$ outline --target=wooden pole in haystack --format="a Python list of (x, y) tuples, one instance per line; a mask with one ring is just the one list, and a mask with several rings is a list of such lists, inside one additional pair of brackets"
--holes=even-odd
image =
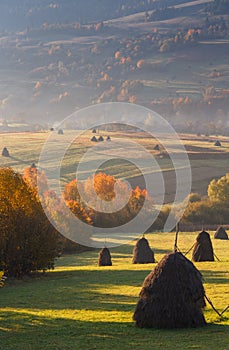
[(174, 252), (175, 254), (178, 250), (177, 242), (178, 242), (179, 227), (179, 223), (177, 223), (176, 226), (175, 243), (174, 244)]

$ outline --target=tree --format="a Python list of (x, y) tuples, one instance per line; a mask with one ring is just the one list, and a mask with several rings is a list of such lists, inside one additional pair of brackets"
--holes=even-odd
[(32, 189), (23, 179), (21, 175), (10, 168), (0, 168), (0, 200), (1, 204), (0, 211), (0, 266), (6, 275), (18, 277), (32, 272), (54, 268), (54, 260), (58, 253), (57, 236), (55, 229), (51, 225), (45, 215), (37, 196), (36, 190)]
[(30, 187), (37, 190), (38, 186), (40, 187), (41, 193), (43, 193), (48, 190), (47, 178), (44, 172), (37, 169), (37, 167), (32, 165), (32, 166), (25, 168), (23, 174), (23, 179), (27, 182)]
[[(125, 224), (135, 217), (142, 208), (145, 201), (147, 201), (147, 208), (151, 213), (153, 206), (153, 201), (147, 194), (146, 190), (141, 190), (138, 186), (134, 189), (130, 189), (126, 182), (101, 172), (100, 172), (91, 177), (90, 177), (84, 182), (77, 181), (76, 179), (67, 184), (64, 189), (63, 197), (68, 208), (82, 221), (95, 226), (104, 227), (114, 227)], [(84, 195), (82, 200), (78, 191), (80, 187)], [(104, 210), (106, 206), (106, 211)]]
[(229, 173), (226, 174), (226, 175), (222, 177), (218, 180), (213, 179), (210, 183), (208, 187), (208, 195), (210, 199), (211, 202), (228, 206), (229, 202)]

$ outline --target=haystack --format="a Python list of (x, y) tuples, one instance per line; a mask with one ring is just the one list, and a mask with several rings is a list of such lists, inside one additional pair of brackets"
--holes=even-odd
[(36, 169), (36, 166), (34, 162), (33, 162), (30, 167), (31, 168)]
[(108, 248), (104, 247), (104, 249), (103, 247), (99, 253), (99, 258), (98, 265), (101, 266), (112, 266), (112, 262), (110, 252)]
[(132, 262), (133, 264), (137, 264), (154, 263), (155, 261), (154, 257), (154, 253), (151, 249), (149, 245), (148, 240), (143, 237), (142, 238), (138, 240), (134, 248), (133, 253), (133, 257)]
[(111, 137), (108, 135), (106, 139), (106, 141), (111, 141)]
[(103, 136), (99, 136), (98, 141), (104, 141), (104, 140)]
[(94, 129), (93, 128), (92, 133), (96, 133), (96, 129)]
[(203, 261), (214, 261), (214, 254), (212, 244), (209, 233), (205, 231), (201, 231), (203, 232), (200, 232), (196, 239), (196, 242), (194, 246), (192, 256), (192, 260), (196, 262)]
[(228, 240), (228, 235), (224, 228), (221, 225), (219, 228), (218, 226), (216, 233), (215, 231), (214, 238), (217, 239)]
[(59, 135), (63, 135), (64, 134), (63, 129), (59, 129), (58, 132)]
[(91, 139), (92, 142), (97, 142), (98, 141), (96, 137), (94, 135)]
[(160, 146), (157, 144), (156, 144), (153, 149), (156, 150), (160, 150)]
[(166, 254), (151, 273), (145, 278), (140, 295), (140, 299), (137, 304), (133, 318), (136, 322), (136, 326), (148, 328), (163, 328), (168, 329), (177, 328), (200, 327), (206, 324), (202, 310), (205, 305), (204, 296), (205, 292), (203, 287), (201, 274), (192, 263), (180, 252)]
[(219, 140), (218, 140), (213, 144), (216, 146), (221, 146), (221, 144)]
[(2, 151), (2, 156), (6, 157), (10, 157), (10, 155), (8, 150), (5, 146)]

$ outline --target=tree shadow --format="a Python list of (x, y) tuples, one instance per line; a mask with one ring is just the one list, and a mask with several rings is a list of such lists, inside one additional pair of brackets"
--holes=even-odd
[(205, 283), (218, 284), (229, 284), (229, 279), (225, 276), (228, 271), (208, 270), (201, 270), (202, 276), (203, 274), (203, 279)]
[(228, 337), (229, 325), (215, 324), (210, 324), (201, 328), (168, 330), (148, 329), (143, 329), (137, 328), (132, 320), (123, 322), (112, 321), (82, 320), (75, 319), (34, 315), (30, 315), (25, 312), (16, 313), (12, 311), (6, 311), (0, 315), (5, 317), (4, 327), (0, 327), (1, 341), (1, 349), (14, 350), (26, 349), (38, 350), (43, 349), (47, 350), (72, 349), (84, 349), (88, 350), (97, 349), (130, 350), (135, 349), (148, 350), (149, 348), (160, 349), (175, 349), (180, 350), (185, 348), (206, 350), (211, 349), (228, 349)]

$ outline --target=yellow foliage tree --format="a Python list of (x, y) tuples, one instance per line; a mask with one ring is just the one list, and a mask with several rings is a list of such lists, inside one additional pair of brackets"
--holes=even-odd
[(0, 219), (1, 223), (0, 230), (0, 265), (5, 273), (10, 276), (18, 276), (39, 270), (45, 270), (54, 267), (54, 260), (57, 253), (57, 249), (56, 232), (47, 219), (43, 211), (41, 204), (38, 199), (36, 190), (32, 189), (19, 173), (15, 172), (10, 168), (0, 168)]

